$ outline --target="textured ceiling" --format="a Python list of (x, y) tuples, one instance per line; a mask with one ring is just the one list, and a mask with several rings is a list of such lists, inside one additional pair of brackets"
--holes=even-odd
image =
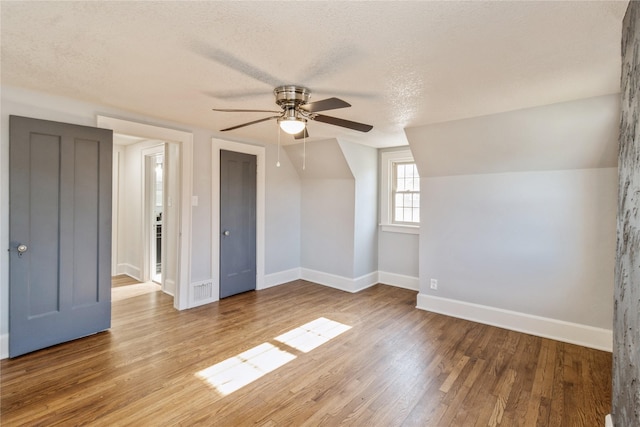
[[(204, 2), (1, 2), (1, 58), (2, 84), (28, 88), (118, 108), (156, 118), (216, 130), (270, 115), (263, 113), (212, 113), (211, 108), (274, 109), (273, 87), (283, 84), (300, 84), (312, 89), (312, 101), (337, 96), (351, 103), (352, 107), (325, 114), (374, 125), (374, 130), (365, 134), (316, 122), (308, 125), (312, 139), (338, 138), (377, 147), (407, 144), (404, 128), (619, 92), (621, 20), (629, 2)], [(277, 142), (276, 122), (271, 121), (232, 131), (231, 138)]]

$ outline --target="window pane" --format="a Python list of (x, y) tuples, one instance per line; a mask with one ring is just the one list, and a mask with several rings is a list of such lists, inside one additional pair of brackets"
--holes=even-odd
[(392, 169), (393, 177), (390, 198), (392, 206), (389, 207), (392, 214), (391, 222), (399, 223), (419, 223), (419, 211), (420, 203), (419, 190), (420, 186), (418, 170), (415, 163), (392, 163)]
[(404, 185), (407, 191), (412, 191), (413, 189), (413, 178), (407, 178)]
[(413, 165), (407, 164), (405, 166), (404, 164), (405, 172), (405, 176), (409, 178), (413, 178), (414, 175), (413, 170)]
[(409, 222), (411, 221), (412, 209), (410, 208), (404, 208), (403, 217), (404, 217), (404, 221)]
[(398, 179), (396, 183), (396, 187), (397, 191), (406, 191), (406, 180), (404, 179)]

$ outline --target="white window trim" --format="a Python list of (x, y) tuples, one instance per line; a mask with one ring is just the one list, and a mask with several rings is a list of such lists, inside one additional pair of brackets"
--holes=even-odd
[(380, 227), (381, 231), (412, 234), (419, 234), (419, 225), (401, 225), (392, 223), (391, 201), (390, 199), (393, 186), (393, 163), (409, 162), (411, 163), (415, 162), (410, 149), (396, 151), (385, 151), (381, 152), (381, 206), (380, 210), (381, 218)]

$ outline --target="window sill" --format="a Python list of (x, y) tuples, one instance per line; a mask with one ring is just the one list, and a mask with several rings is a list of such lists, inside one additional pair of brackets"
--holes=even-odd
[(380, 227), (381, 231), (388, 232), (400, 233), (409, 234), (419, 234), (420, 229), (419, 226), (401, 225), (381, 224)]

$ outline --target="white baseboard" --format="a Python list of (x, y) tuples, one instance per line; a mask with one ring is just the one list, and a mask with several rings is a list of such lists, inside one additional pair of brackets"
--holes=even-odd
[[(174, 280), (166, 279), (165, 279), (163, 292), (173, 297), (175, 296), (175, 294), (176, 284)], [(169, 289), (173, 289), (175, 291), (169, 291)]]
[(613, 422), (611, 416), (611, 414), (608, 414), (605, 418), (605, 427), (614, 427)]
[(349, 292), (357, 292), (372, 286), (378, 283), (416, 291), (419, 291), (419, 278), (415, 277), (385, 272), (373, 272), (354, 279), (344, 277), (314, 270), (302, 268), (295, 268), (266, 275), (262, 289), (264, 289), (290, 282), (295, 280), (302, 279)]
[(266, 275), (265, 274), (264, 286), (261, 288), (264, 289), (279, 285), (293, 281), (301, 278), (301, 268), (292, 268), (294, 269), (286, 270)]
[(369, 273), (354, 279), (351, 279), (353, 282), (352, 292), (358, 292), (362, 290), (366, 289), (377, 284), (378, 284), (378, 271)]
[(378, 273), (378, 282), (384, 284), (401, 288), (417, 291), (419, 291), (419, 278), (415, 277), (380, 271)]
[(378, 272), (373, 272), (353, 279), (327, 273), (304, 268), (301, 268), (301, 278), (315, 283), (352, 293), (355, 293), (372, 286), (378, 283)]
[(142, 281), (141, 269), (130, 264), (126, 263), (122, 263), (117, 265), (117, 275), (121, 275), (123, 274), (133, 278), (139, 281)]
[(605, 329), (537, 316), (476, 304), (455, 300), (423, 294), (417, 294), (417, 308), (485, 324), (574, 344), (611, 352), (613, 345), (613, 335), (612, 330)]
[(0, 336), (0, 359), (5, 359), (9, 357), (9, 348), (8, 343), (9, 335), (7, 334), (3, 334), (1, 335)]

